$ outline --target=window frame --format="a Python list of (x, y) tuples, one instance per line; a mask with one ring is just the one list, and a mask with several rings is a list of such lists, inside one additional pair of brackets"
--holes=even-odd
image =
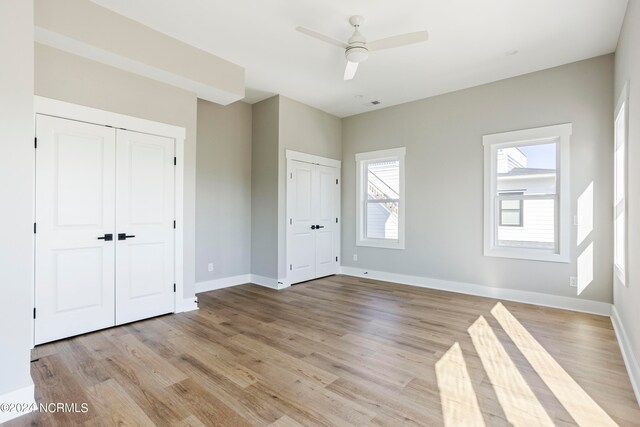
[[(571, 207), (570, 180), (570, 139), (572, 132), (572, 123), (555, 125), (486, 135), (483, 136), (484, 156), (484, 256), (566, 263), (570, 262)], [(499, 246), (497, 239), (499, 206), (500, 200), (497, 193), (497, 149), (543, 144), (557, 142), (557, 152), (555, 209), (556, 213), (555, 246), (554, 250), (534, 248)], [(553, 196), (530, 196), (530, 198), (549, 198)]]
[[(628, 254), (629, 250), (628, 245), (628, 222), (629, 218), (628, 211), (628, 173), (629, 129), (629, 100), (628, 81), (624, 86), (618, 99), (614, 113), (614, 135), (613, 142), (614, 184), (613, 193), (614, 197), (612, 210), (613, 212), (614, 242), (613, 265), (615, 279), (624, 286), (628, 286), (628, 274), (629, 258)], [(623, 259), (624, 265), (621, 269), (618, 263), (617, 248), (618, 232), (616, 218), (618, 212), (615, 199), (618, 192), (618, 174), (616, 158), (616, 152), (618, 148), (617, 122), (622, 112), (624, 121), (623, 132), (624, 146), (623, 163), (624, 173), (622, 179), (623, 191), (623, 206), (625, 217), (623, 233), (624, 239), (623, 245), (624, 251), (624, 255)]]
[[(405, 202), (406, 198), (405, 185), (405, 163), (406, 147), (397, 148), (358, 153), (355, 155), (356, 167), (356, 246), (405, 250)], [(365, 175), (369, 163), (383, 161), (399, 161), (399, 185), (398, 216), (398, 239), (384, 239), (368, 238), (366, 235), (366, 217), (367, 209), (365, 208), (369, 203), (367, 195), (367, 186), (368, 179)]]
[[(519, 209), (507, 209), (503, 208), (503, 202), (509, 200), (509, 198), (502, 198), (498, 200), (499, 205), (498, 212), (498, 216), (499, 226), (504, 227), (522, 228), (524, 225), (524, 199), (517, 199), (519, 203)], [(502, 212), (518, 212), (519, 216), (519, 220), (518, 224), (504, 224)], [(516, 196), (522, 196), (525, 194), (522, 192), (511, 192), (507, 195)]]

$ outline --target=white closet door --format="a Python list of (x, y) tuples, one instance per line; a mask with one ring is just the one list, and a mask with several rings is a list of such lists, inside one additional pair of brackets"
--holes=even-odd
[(174, 139), (127, 131), (117, 130), (117, 159), (116, 184), (117, 198), (116, 213), (116, 324), (121, 324), (174, 311)]
[(316, 185), (314, 189), (314, 201), (316, 205), (314, 209), (315, 215), (316, 233), (316, 255), (315, 259), (316, 265), (316, 277), (322, 277), (338, 273), (337, 246), (338, 233), (337, 214), (339, 203), (338, 196), (339, 198), (337, 168), (318, 165), (315, 168), (316, 180)]
[(293, 160), (288, 160), (288, 167), (287, 208), (289, 225), (287, 244), (287, 254), (288, 264), (287, 280), (291, 283), (298, 283), (309, 280), (338, 273), (339, 267), (338, 257), (339, 240), (339, 225), (337, 221), (339, 209), (339, 186), (337, 181), (339, 170), (336, 168)]
[(287, 274), (288, 280), (294, 283), (310, 280), (316, 277), (315, 237), (315, 212), (316, 204), (313, 193), (317, 178), (315, 166), (309, 163), (288, 160), (288, 172), (287, 195), (289, 229), (287, 247), (287, 258), (289, 262)]
[(36, 153), (36, 176), (35, 303), (37, 314), (35, 322), (35, 343), (38, 344), (114, 325), (114, 240), (97, 239), (114, 233), (115, 175), (115, 131), (110, 128), (46, 116), (38, 115), (36, 119), (37, 148)]

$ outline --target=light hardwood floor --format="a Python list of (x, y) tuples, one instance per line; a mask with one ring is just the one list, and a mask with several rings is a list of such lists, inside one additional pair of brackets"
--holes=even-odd
[(276, 291), (249, 284), (199, 295), (200, 310), (188, 313), (160, 317), (41, 346), (34, 351), (32, 370), (38, 402), (88, 403), (88, 413), (32, 413), (10, 422), (9, 426), (28, 425), (219, 425), (230, 426), (255, 425), (293, 426), (298, 425), (443, 425), (452, 426), (477, 425), (640, 425), (640, 415), (609, 318), (343, 276), (334, 276)]

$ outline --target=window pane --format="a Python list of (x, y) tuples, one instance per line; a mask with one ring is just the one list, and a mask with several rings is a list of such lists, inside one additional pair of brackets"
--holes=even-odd
[(502, 211), (501, 214), (501, 225), (504, 226), (520, 226), (520, 212), (519, 210), (517, 211)]
[(496, 172), (497, 192), (502, 193), (518, 192), (526, 195), (547, 194), (557, 194), (556, 182), (557, 174), (557, 142), (498, 149), (497, 154)]
[(615, 260), (615, 264), (620, 270), (625, 271), (625, 231), (626, 227), (625, 220), (625, 214), (623, 209), (618, 215), (615, 220), (615, 254), (614, 252)]
[(510, 209), (519, 210), (521, 201), (519, 200), (502, 200), (501, 205), (501, 209), (505, 209), (509, 210)]
[(398, 202), (383, 202), (369, 201), (366, 205), (366, 238), (381, 239), (389, 239), (398, 240)]
[(400, 169), (399, 171), (400, 163), (397, 159), (392, 161), (381, 161), (371, 162), (367, 164), (367, 179), (366, 228), (365, 230), (366, 238), (398, 240), (398, 224)]
[(555, 224), (556, 220), (555, 205), (555, 199), (534, 199), (534, 200), (523, 200), (523, 222), (522, 227), (498, 226), (498, 234), (497, 238), (499, 246), (550, 249), (556, 249), (556, 229)]
[(399, 160), (393, 161), (371, 162), (367, 166), (367, 191), (369, 200), (399, 199), (399, 185), (400, 179)]

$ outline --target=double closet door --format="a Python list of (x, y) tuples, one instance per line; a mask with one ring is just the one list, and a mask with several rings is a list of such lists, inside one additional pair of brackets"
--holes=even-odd
[(37, 146), (36, 151), (35, 273), (35, 343), (39, 344), (174, 311), (174, 139), (37, 114), (36, 121)]
[(338, 222), (340, 207), (339, 168), (288, 159), (287, 202), (288, 223), (287, 238), (287, 281), (291, 284), (298, 283), (339, 273), (338, 253), (339, 249), (340, 226)]

